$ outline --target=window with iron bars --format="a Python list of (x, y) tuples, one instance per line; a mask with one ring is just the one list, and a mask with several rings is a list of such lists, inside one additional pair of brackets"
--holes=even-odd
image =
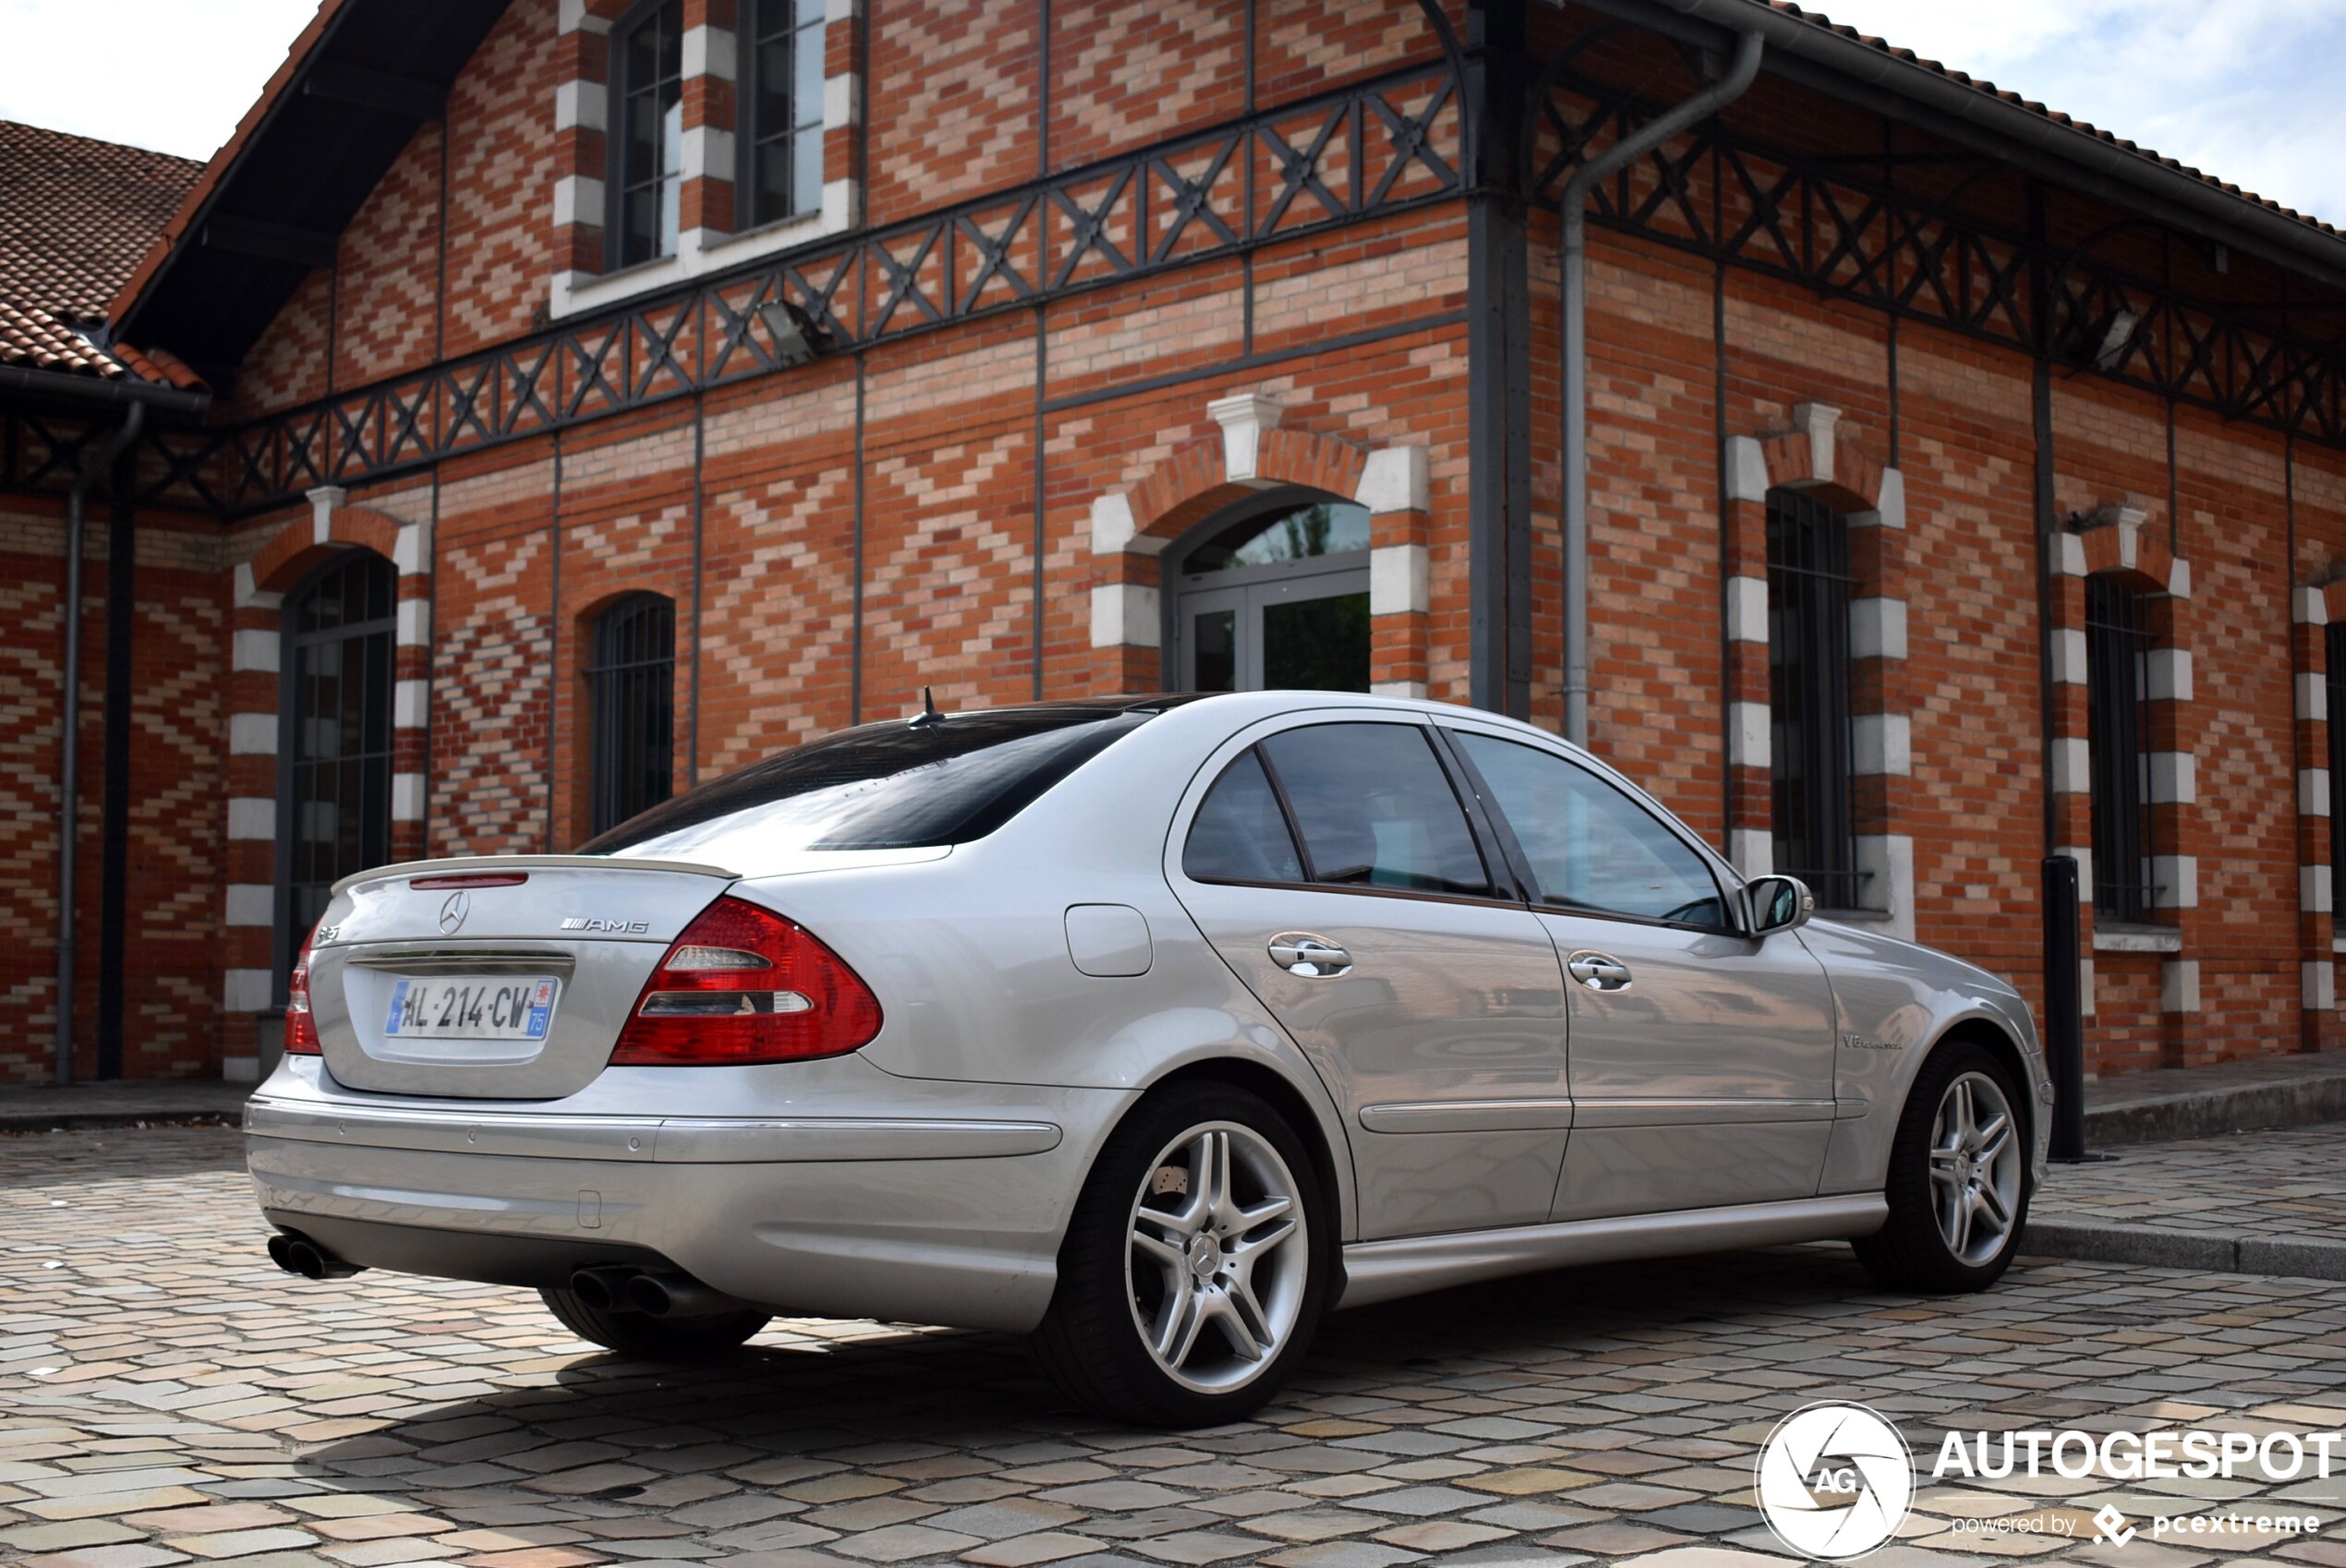
[(2346, 622), (2332, 621), (2326, 628), (2327, 755), (2329, 778), (2330, 859), (2332, 867), (2332, 910), (2334, 921), (2346, 922)]
[(823, 101), (826, 0), (744, 0), (739, 136), (741, 164), (737, 187), (737, 228), (747, 229), (818, 210), (823, 184)]
[(1851, 576), (1847, 518), (1805, 492), (1776, 488), (1768, 495), (1769, 636), (1773, 862), (1776, 871), (1806, 881), (1824, 908), (1860, 909), (1863, 874), (1857, 867), (1852, 783), (1854, 754), (1849, 694)]
[(599, 835), (669, 798), (672, 786), (673, 742), (674, 614), (671, 601), (659, 595), (639, 592), (617, 601), (598, 617), (594, 628), (592, 663), (587, 672), (592, 717), (593, 831)]
[(612, 54), (611, 210), (606, 242), (608, 266), (620, 269), (674, 254), (680, 234), (683, 150), (683, 0), (659, 0), (645, 6), (615, 33)]
[(2094, 882), (2093, 903), (2098, 918), (2117, 923), (2144, 923), (2155, 919), (2158, 889), (2153, 881), (2154, 854), (2147, 664), (2157, 636), (2150, 617), (2150, 596), (2112, 575), (2089, 576), (2086, 584), (2086, 628), (2087, 649), (2089, 776)]

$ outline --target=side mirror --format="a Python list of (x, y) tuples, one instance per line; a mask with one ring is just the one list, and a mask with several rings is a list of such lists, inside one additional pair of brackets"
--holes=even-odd
[(1785, 875), (1767, 875), (1749, 882), (1745, 890), (1752, 935), (1761, 937), (1784, 931), (1796, 930), (1808, 922), (1815, 911), (1815, 899), (1809, 888), (1797, 878)]

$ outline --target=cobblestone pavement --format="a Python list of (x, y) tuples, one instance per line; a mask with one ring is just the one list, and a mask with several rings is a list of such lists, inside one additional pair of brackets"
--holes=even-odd
[[(865, 1323), (777, 1322), (741, 1360), (678, 1371), (598, 1354), (562, 1332), (526, 1292), (381, 1275), (313, 1285), (271, 1269), (230, 1131), (164, 1129), (0, 1138), (0, 1552), (45, 1568), (453, 1562), (496, 1568), (710, 1562), (760, 1568), (903, 1562), (1370, 1568), (1422, 1561), (1723, 1568), (1789, 1562), (1751, 1505), (1751, 1463), (1776, 1420), (1815, 1399), (1862, 1399), (1901, 1423), (1926, 1471), (1901, 1541), (1865, 1561), (1880, 1568), (1943, 1568), (2053, 1552), (2126, 1568), (2181, 1568), (2243, 1554), (2346, 1568), (2346, 1538), (2200, 1537), (2158, 1545), (2150, 1519), (2274, 1498), (2323, 1521), (2346, 1520), (2346, 1481), (1999, 1481), (1992, 1491), (1929, 1480), (1941, 1429), (2226, 1427), (2255, 1432), (2346, 1426), (2346, 1285), (2026, 1260), (1989, 1295), (1929, 1302), (1876, 1294), (1840, 1247), (1561, 1272), (1335, 1316), (1300, 1381), (1255, 1423), (1175, 1436), (1115, 1429), (1058, 1406), (1010, 1338)], [(2107, 1502), (2143, 1530), (2122, 1548), (2064, 1538)], [(2016, 1518), (2038, 1532), (1982, 1532), (1976, 1523)]]
[(2040, 1215), (2245, 1235), (2296, 1235), (2346, 1239), (2346, 1125), (2329, 1124), (2307, 1128), (2123, 1147), (2108, 1162), (2057, 1167), (2035, 1208)]

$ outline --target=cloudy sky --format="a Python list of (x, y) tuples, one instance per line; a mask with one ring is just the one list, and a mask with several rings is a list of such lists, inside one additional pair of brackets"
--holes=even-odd
[[(2029, 96), (2284, 203), (2346, 224), (2346, 93), (2338, 86), (2346, 60), (2346, 0), (1820, 0), (1829, 16)], [(0, 0), (0, 116), (200, 158), (224, 141), (315, 6), (315, 0)]]

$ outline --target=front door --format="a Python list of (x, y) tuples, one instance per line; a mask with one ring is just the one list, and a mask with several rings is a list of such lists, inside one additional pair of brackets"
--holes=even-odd
[(1566, 1140), (1565, 1025), (1555, 955), (1542, 924), (1513, 895), (1426, 729), (1415, 720), (1320, 722), (1300, 718), (1223, 765), (1182, 836), (1174, 885), (1207, 938), (1312, 1060), (1349, 1122), (1364, 1239), (1543, 1221), (1548, 1215)]
[(1816, 1193), (1834, 1113), (1832, 1000), (1824, 969), (1791, 932), (1751, 940), (1711, 868), (1678, 828), (1626, 790), (1555, 751), (1462, 726), (1451, 735), (1514, 848), (1565, 972), (1569, 1016), (1573, 1132), (1554, 1212), (1560, 1220), (1805, 1198)]
[(1367, 692), (1370, 682), (1368, 513), (1359, 505), (1316, 501), (1250, 513), (1191, 550), (1169, 577), (1172, 664), (1183, 689), (1206, 692), (1293, 689)]

